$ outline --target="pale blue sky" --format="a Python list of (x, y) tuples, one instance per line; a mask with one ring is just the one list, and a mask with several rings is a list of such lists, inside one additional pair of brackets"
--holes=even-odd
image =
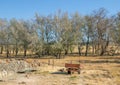
[(81, 14), (83, 15), (88, 14), (90, 14), (93, 10), (98, 9), (102, 7), (106, 8), (109, 12), (109, 14), (117, 14), (115, 13), (120, 12), (120, 0), (0, 0), (0, 18), (4, 18), (9, 19), (13, 18), (22, 19), (29, 19), (34, 18), (34, 14), (37, 13), (42, 14), (40, 15), (45, 15), (54, 14), (57, 10), (61, 9), (63, 11), (68, 11), (68, 13), (73, 13), (77, 11)]

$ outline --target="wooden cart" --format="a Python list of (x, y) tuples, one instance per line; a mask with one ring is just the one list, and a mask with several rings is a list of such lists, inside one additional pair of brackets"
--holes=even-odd
[(81, 71), (80, 64), (73, 64), (65, 63), (66, 71), (67, 69), (68, 74), (71, 74), (75, 72), (79, 72), (77, 73), (80, 74), (80, 69)]

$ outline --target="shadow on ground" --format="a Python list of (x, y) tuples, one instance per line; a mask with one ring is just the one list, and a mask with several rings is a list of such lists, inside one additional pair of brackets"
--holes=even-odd
[(94, 61), (88, 60), (83, 60), (81, 61), (81, 60), (77, 62), (84, 63), (120, 63), (120, 60), (98, 60)]
[(59, 74), (66, 75), (70, 75), (66, 72), (53, 72), (50, 74)]

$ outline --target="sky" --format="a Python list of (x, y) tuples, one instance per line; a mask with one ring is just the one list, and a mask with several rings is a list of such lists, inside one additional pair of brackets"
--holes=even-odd
[(35, 14), (35, 13), (39, 13), (38, 14), (46, 16), (50, 14), (54, 14), (59, 10), (64, 11), (62, 12), (66, 12), (66, 11), (70, 14), (72, 14), (76, 12), (78, 12), (82, 15), (84, 15), (92, 13), (93, 10), (96, 10), (100, 8), (104, 8), (108, 10), (109, 14), (112, 15), (117, 14), (115, 13), (120, 12), (120, 0), (0, 0), (0, 18), (8, 19), (9, 20), (13, 18), (20, 19), (30, 19), (34, 18)]

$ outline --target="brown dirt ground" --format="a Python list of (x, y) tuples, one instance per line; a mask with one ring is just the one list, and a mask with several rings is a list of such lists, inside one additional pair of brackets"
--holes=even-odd
[[(3, 81), (0, 81), (0, 85), (120, 85), (120, 56), (107, 56), (105, 57), (67, 57), (64, 59), (27, 59), (25, 60), (29, 63), (34, 62), (40, 62), (41, 64), (41, 66), (37, 68), (37, 71), (33, 72), (29, 72), (21, 74), (17, 74), (12, 77), (8, 78)], [(72, 63), (70, 62), (75, 63), (80, 63), (82, 67), (81, 74), (74, 73), (74, 74), (70, 75), (69, 76), (65, 70), (65, 72), (61, 72), (57, 70), (64, 68), (65, 63)], [(53, 64), (54, 62), (54, 66)]]

